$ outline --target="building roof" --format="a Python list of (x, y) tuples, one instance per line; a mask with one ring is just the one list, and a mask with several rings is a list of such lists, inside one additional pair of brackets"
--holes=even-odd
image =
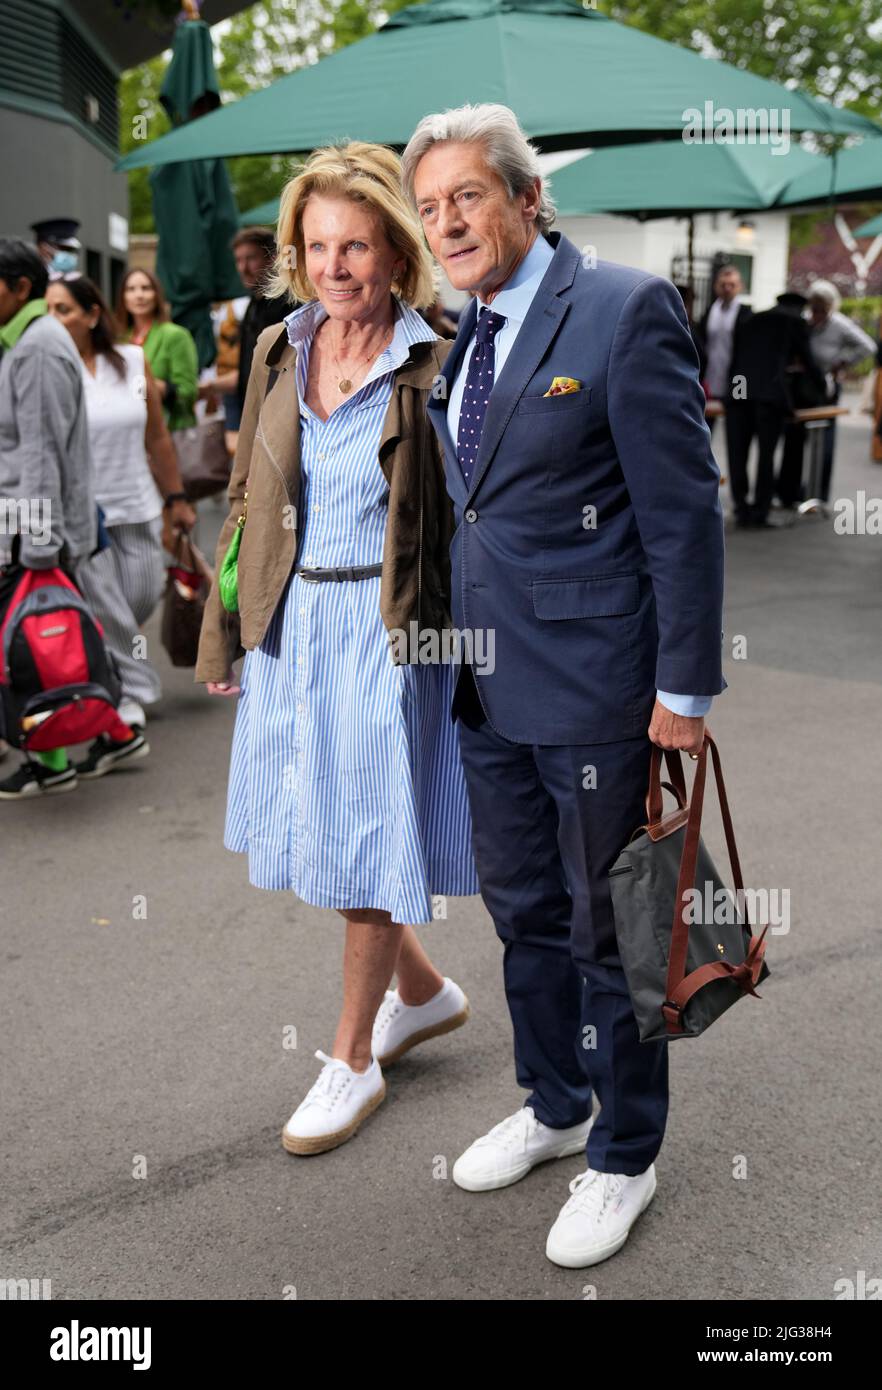
[[(171, 47), (175, 27), (174, 20), (167, 20), (147, 6), (139, 5), (130, 18), (125, 18), (125, 10), (114, 5), (113, 0), (69, 0), (70, 8), (111, 60), (122, 70), (137, 66)], [(210, 26), (249, 7), (250, 0), (203, 0), (201, 16)]]

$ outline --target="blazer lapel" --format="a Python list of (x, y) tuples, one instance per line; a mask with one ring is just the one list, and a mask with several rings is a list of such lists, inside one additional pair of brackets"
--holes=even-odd
[(431, 392), (428, 404), (428, 415), (439, 439), (445, 463), (445, 469), (451, 496), (467, 496), (467, 490), (457, 456), (456, 443), (453, 439), (448, 424), (447, 413), (450, 395), (466, 350), (474, 333), (477, 314), (476, 300), (472, 299), (461, 317), (456, 338), (442, 370), (443, 390)]
[(265, 396), (259, 415), (258, 429), (265, 448), (282, 475), (290, 500), (295, 506), (299, 505), (300, 418), (295, 376), (296, 356), (294, 349), (280, 333), (280, 341), (272, 345), (266, 357), (268, 370), (277, 372), (276, 380)]

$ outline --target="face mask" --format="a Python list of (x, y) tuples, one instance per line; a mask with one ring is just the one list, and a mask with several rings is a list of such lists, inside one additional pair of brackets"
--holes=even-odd
[(64, 250), (58, 250), (55, 253), (49, 267), (50, 271), (62, 274), (75, 270), (77, 267), (77, 257), (74, 253)]

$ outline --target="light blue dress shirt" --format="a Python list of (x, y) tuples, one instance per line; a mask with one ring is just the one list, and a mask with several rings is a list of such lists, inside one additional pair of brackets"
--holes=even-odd
[[(499, 379), (538, 288), (554, 255), (554, 249), (540, 233), (535, 240), (524, 258), (489, 306), (477, 296), (477, 312), (486, 307), (506, 318), (506, 324), (495, 334), (495, 366), (494, 385)], [(447, 421), (452, 441), (456, 444), (461, 407), (468, 367), (475, 344), (474, 339), (465, 351), (450, 393), (447, 414)], [(658, 698), (665, 707), (676, 714), (691, 717), (705, 717), (711, 708), (713, 697), (688, 695), (657, 691)]]

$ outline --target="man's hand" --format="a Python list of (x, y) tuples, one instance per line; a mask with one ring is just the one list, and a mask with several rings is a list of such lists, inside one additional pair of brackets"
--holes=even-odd
[(681, 750), (697, 756), (703, 746), (705, 721), (703, 717), (689, 717), (676, 714), (669, 710), (657, 699), (654, 708), (648, 732), (650, 740), (664, 750)]

